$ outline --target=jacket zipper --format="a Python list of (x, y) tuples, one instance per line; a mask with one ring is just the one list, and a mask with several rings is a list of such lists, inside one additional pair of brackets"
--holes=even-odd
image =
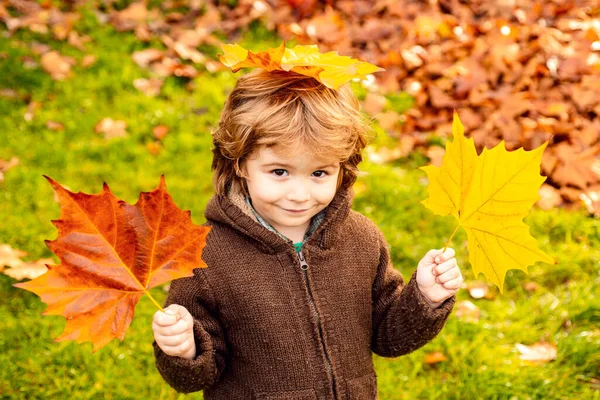
[(311, 304), (313, 313), (316, 317), (319, 335), (320, 340), (323, 347), (326, 363), (326, 368), (328, 372), (332, 382), (332, 388), (335, 400), (337, 396), (335, 380), (332, 369), (331, 361), (328, 356), (326, 346), (323, 335), (323, 328), (321, 323), (321, 319), (316, 307), (313, 296), (307, 271), (309, 267), (303, 255), (302, 251), (298, 251), (297, 254), (300, 264), (301, 270), (303, 271), (306, 284), (309, 295), (310, 304)]

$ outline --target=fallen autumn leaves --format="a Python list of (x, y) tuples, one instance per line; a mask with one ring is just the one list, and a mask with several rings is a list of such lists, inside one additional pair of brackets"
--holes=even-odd
[[(377, 117), (390, 135), (411, 140), (401, 140), (397, 149), (385, 149), (378, 159), (389, 162), (416, 150), (430, 156), (440, 155), (429, 149), (428, 131), (446, 137), (450, 132), (453, 109), (457, 110), (479, 151), (505, 140), (509, 150), (521, 147), (531, 149), (550, 139), (541, 169), (549, 178), (541, 191), (541, 207), (550, 208), (560, 204), (584, 204), (591, 213), (600, 214), (600, 61), (600, 6), (584, 2), (543, 1), (531, 0), (517, 3), (471, 2), (467, 5), (455, 0), (398, 2), (393, 0), (362, 1), (352, 0), (320, 2), (295, 0), (239, 0), (234, 8), (217, 2), (192, 0), (184, 3), (168, 0), (151, 9), (143, 2), (134, 2), (121, 11), (105, 5), (95, 10), (98, 19), (114, 26), (117, 31), (134, 33), (142, 43), (158, 37), (164, 48), (150, 48), (134, 53), (133, 57), (142, 68), (148, 68), (153, 78), (134, 82), (135, 87), (150, 95), (159, 95), (164, 78), (175, 76), (191, 79), (204, 71), (213, 73), (223, 68), (218, 61), (202, 52), (200, 48), (215, 47), (222, 42), (219, 35), (224, 34), (230, 42), (236, 41), (252, 21), (258, 20), (287, 40), (295, 40), (300, 44), (318, 44), (321, 51), (337, 50), (341, 54), (359, 58), (386, 68), (368, 88), (369, 94), (363, 107)], [(18, 29), (28, 29), (66, 41), (83, 51), (90, 38), (74, 30), (78, 18), (77, 7), (62, 12), (47, 2), (42, 4), (13, 0), (0, 5), (0, 19), (11, 33)], [(55, 79), (67, 79), (74, 61), (37, 45), (44, 67)], [(416, 105), (403, 116), (391, 111), (382, 112), (386, 97), (401, 90), (411, 93)]]

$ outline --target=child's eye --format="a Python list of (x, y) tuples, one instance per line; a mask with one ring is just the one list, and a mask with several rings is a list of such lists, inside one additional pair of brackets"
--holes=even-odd
[(271, 173), (277, 176), (285, 176), (287, 175), (287, 171), (284, 169), (275, 169), (271, 171)]
[(318, 171), (313, 172), (313, 175), (318, 178), (321, 178), (326, 176), (327, 174), (328, 173), (322, 170), (318, 170)]

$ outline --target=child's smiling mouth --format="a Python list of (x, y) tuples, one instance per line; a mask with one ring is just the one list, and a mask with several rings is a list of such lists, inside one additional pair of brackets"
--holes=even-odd
[(285, 211), (294, 214), (300, 214), (305, 212), (309, 210), (309, 208), (303, 209), (291, 209), (281, 208)]

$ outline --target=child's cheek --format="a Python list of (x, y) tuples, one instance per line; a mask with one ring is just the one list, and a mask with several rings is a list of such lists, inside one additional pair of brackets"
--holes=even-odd
[(336, 179), (333, 179), (325, 185), (319, 190), (320, 196), (320, 203), (324, 203), (328, 204), (334, 198), (336, 194), (338, 189), (337, 184), (337, 176)]
[(256, 185), (257, 190), (260, 196), (264, 202), (275, 202), (281, 198), (283, 194), (284, 190), (283, 184), (273, 179), (264, 179)]

